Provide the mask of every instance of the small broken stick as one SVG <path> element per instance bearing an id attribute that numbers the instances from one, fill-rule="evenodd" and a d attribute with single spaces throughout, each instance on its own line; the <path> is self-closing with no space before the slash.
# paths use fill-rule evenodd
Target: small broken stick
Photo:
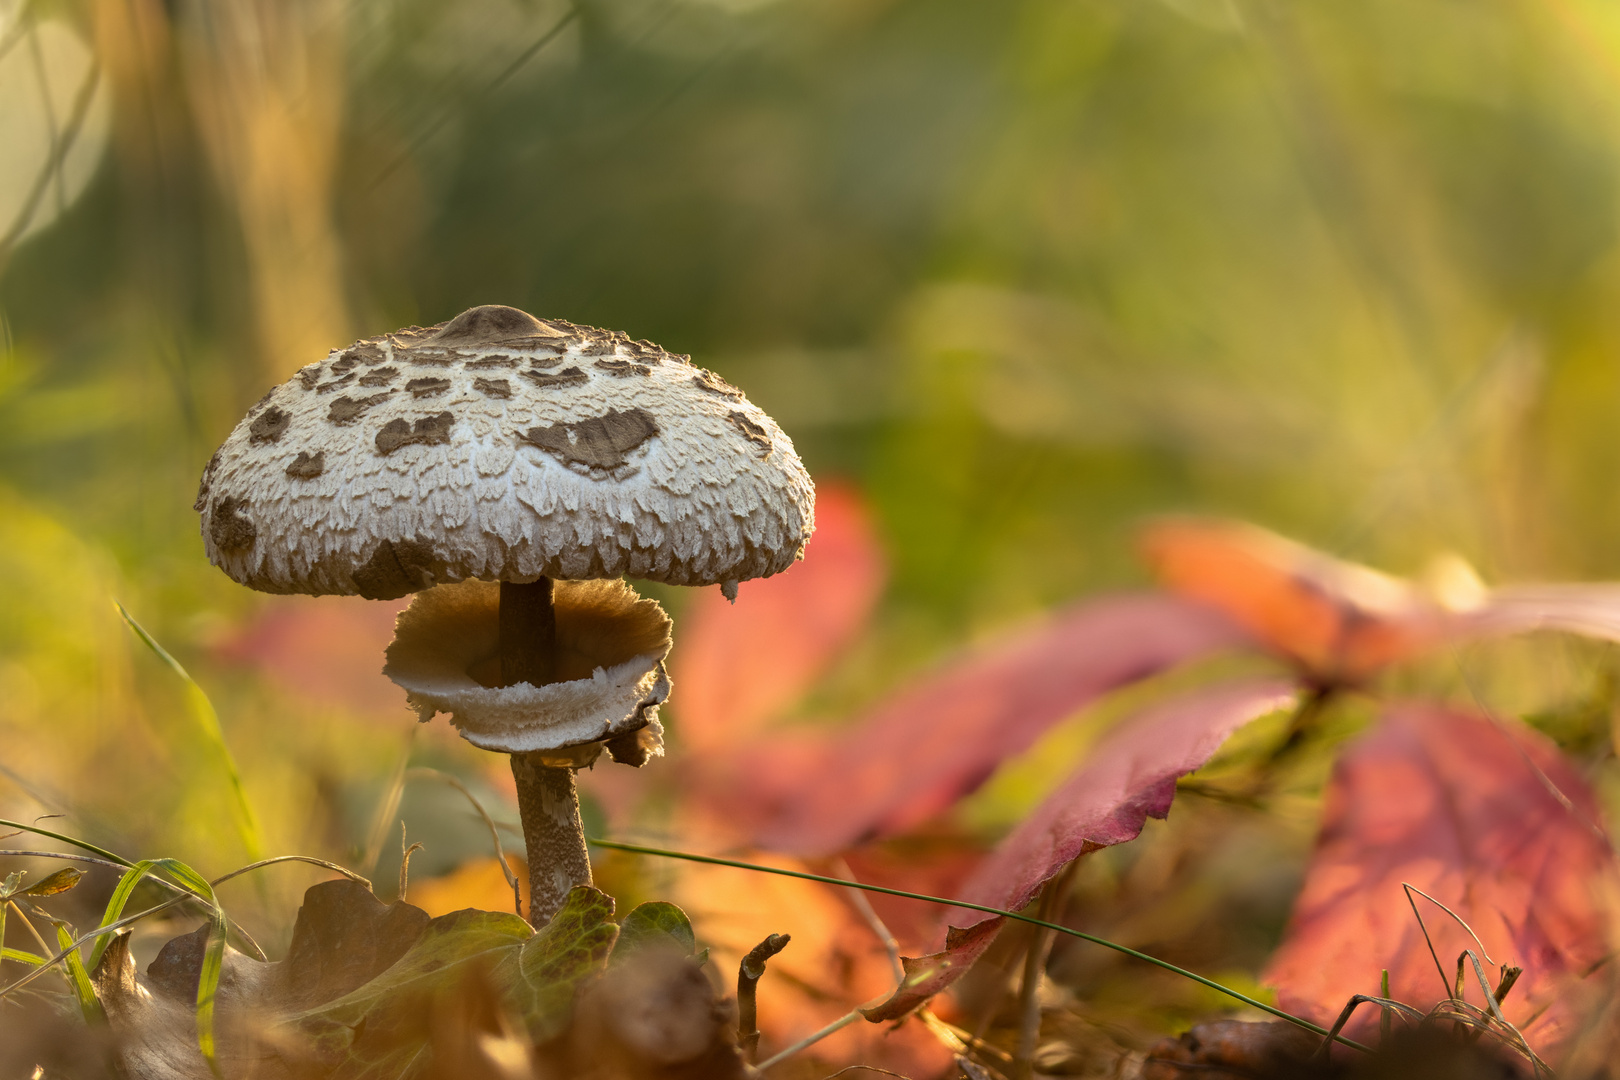
<path id="1" fill-rule="evenodd" d="M 781 952 L 792 939 L 788 934 L 772 934 L 750 950 L 740 963 L 737 986 L 738 1014 L 738 1045 L 751 1065 L 755 1062 L 761 1033 L 758 1029 L 756 993 L 758 982 L 765 972 L 767 959 Z"/>

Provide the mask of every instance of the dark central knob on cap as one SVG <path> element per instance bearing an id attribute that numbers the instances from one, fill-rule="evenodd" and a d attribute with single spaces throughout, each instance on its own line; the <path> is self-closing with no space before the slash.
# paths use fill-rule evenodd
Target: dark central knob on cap
<path id="1" fill-rule="evenodd" d="M 444 344 L 489 342 L 546 332 L 539 320 L 522 310 L 502 305 L 483 305 L 464 311 L 449 323 L 436 336 L 435 340 Z"/>

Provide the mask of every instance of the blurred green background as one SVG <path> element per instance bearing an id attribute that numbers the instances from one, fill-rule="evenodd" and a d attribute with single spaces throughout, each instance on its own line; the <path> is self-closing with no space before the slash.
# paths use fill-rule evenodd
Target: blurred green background
<path id="1" fill-rule="evenodd" d="M 118 597 L 213 694 L 273 849 L 354 858 L 403 749 L 408 714 L 300 696 L 220 653 L 265 602 L 207 566 L 191 502 L 203 463 L 251 402 L 302 365 L 355 338 L 499 302 L 651 339 L 725 375 L 781 422 L 815 476 L 850 480 L 869 497 L 893 570 L 877 621 L 828 699 L 864 701 L 952 647 L 1089 592 L 1143 581 L 1130 538 L 1144 515 L 1186 509 L 1240 516 L 1392 571 L 1417 572 L 1439 550 L 1459 551 L 1490 581 L 1620 576 L 1620 250 L 1620 10 L 1593 0 L 0 0 L 0 813 L 58 813 L 131 854 L 178 854 L 217 874 L 240 862 L 225 795 L 172 677 L 126 632 L 110 602 Z M 428 843 L 424 871 L 447 869 L 481 843 L 476 818 L 446 814 L 461 832 Z M 412 761 L 479 775 L 453 736 L 424 735 Z"/>

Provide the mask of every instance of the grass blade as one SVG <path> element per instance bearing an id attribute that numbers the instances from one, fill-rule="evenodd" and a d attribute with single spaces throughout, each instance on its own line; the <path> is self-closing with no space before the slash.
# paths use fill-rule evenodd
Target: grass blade
<path id="1" fill-rule="evenodd" d="M 45 958 L 24 950 L 8 947 L 0 948 L 0 960 L 10 960 L 25 963 L 36 967 L 47 963 Z M 0 918 L 3 918 L 3 911 L 0 911 Z"/>
<path id="2" fill-rule="evenodd" d="M 223 959 L 228 933 L 228 920 L 209 881 L 192 867 L 178 860 L 167 858 L 154 861 L 154 865 L 168 873 L 181 885 L 210 905 L 210 924 L 198 986 L 195 1011 L 198 1046 L 212 1073 L 217 1077 L 222 1077 L 218 1064 L 215 1031 L 215 1003 L 222 972 Z"/>
<path id="3" fill-rule="evenodd" d="M 189 674 L 129 613 L 122 605 L 115 602 L 119 613 L 137 636 L 177 675 L 184 685 L 189 710 L 203 738 L 217 758 L 233 794 L 237 831 L 250 859 L 262 859 L 264 848 L 261 830 L 256 816 L 247 798 L 236 763 L 224 738 L 217 713 L 207 695 Z"/>
<path id="4" fill-rule="evenodd" d="M 142 860 L 129 869 L 120 879 L 106 906 L 99 928 L 104 928 L 121 919 L 123 911 L 135 888 L 155 864 L 156 860 Z M 91 955 L 89 966 L 92 971 L 98 965 L 105 950 L 112 940 L 109 935 L 98 938 Z"/>
<path id="5" fill-rule="evenodd" d="M 101 1004 L 91 984 L 88 972 L 75 945 L 73 933 L 65 923 L 57 921 L 55 927 L 59 946 L 63 951 L 70 986 L 78 1002 L 86 1023 L 91 1025 L 104 1024 L 106 1020 Z"/>

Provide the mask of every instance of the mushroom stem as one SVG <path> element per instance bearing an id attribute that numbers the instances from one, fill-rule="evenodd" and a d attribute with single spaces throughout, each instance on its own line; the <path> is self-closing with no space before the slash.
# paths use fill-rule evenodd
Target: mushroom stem
<path id="1" fill-rule="evenodd" d="M 530 891 L 528 919 L 536 928 L 544 925 L 561 908 L 571 887 L 591 883 L 592 878 L 572 767 L 546 764 L 544 751 L 510 755 L 529 869 Z M 543 576 L 530 584 L 500 583 L 499 647 L 503 685 L 527 683 L 537 686 L 550 682 L 555 672 L 556 626 L 552 579 Z"/>
<path id="2" fill-rule="evenodd" d="M 555 671 L 556 625 L 552 579 L 543 576 L 531 583 L 500 582 L 499 635 L 502 684 L 508 686 L 526 682 L 539 687 L 551 681 Z"/>
<path id="3" fill-rule="evenodd" d="M 590 885 L 592 878 L 589 857 L 584 838 L 573 768 L 545 765 L 543 752 L 511 754 L 511 765 L 516 786 L 529 870 L 530 894 L 528 921 L 537 928 L 545 925 L 562 906 L 570 889 L 578 885 Z"/>

